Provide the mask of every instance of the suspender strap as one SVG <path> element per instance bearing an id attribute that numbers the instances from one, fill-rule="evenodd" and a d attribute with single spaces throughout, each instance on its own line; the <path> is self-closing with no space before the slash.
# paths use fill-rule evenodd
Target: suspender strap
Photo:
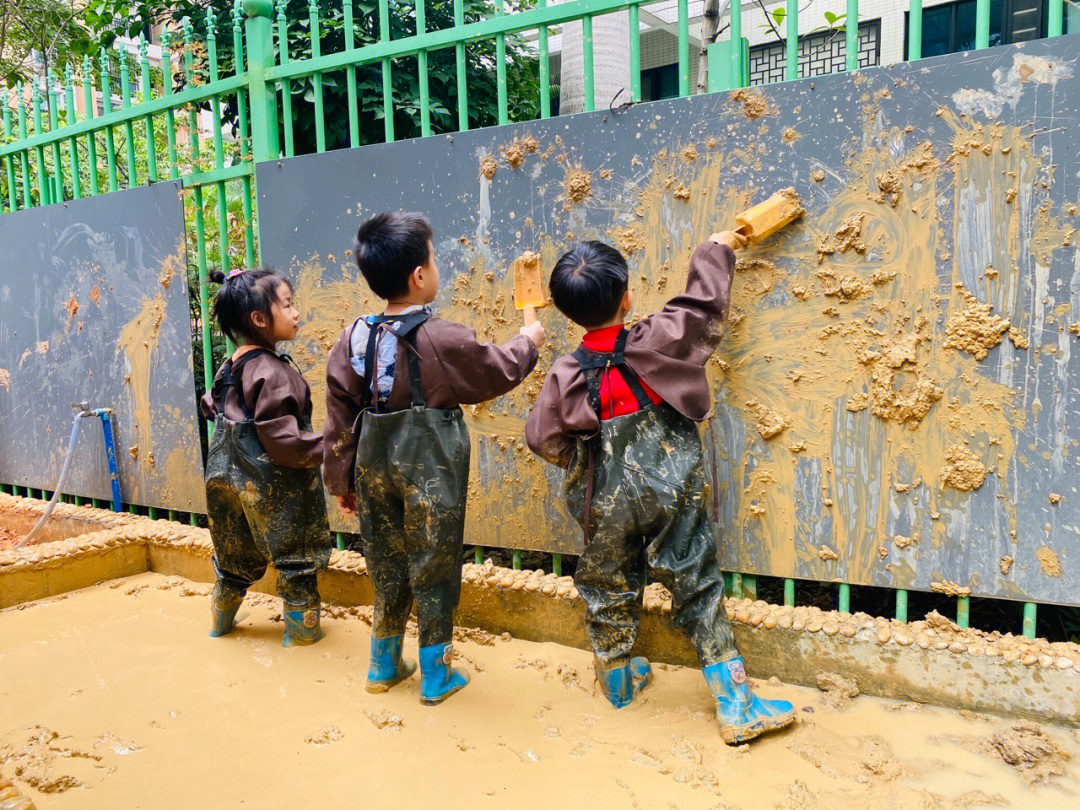
<path id="1" fill-rule="evenodd" d="M 362 408 L 366 409 L 372 406 L 373 394 L 372 390 L 376 368 L 378 335 L 380 331 L 391 331 L 404 345 L 408 370 L 412 405 L 416 407 L 423 407 L 425 403 L 419 363 L 419 353 L 416 347 L 416 333 L 419 327 L 431 317 L 431 312 L 421 311 L 404 315 L 378 316 L 367 319 L 369 331 L 365 360 L 364 389 Z M 400 323 L 399 327 L 395 329 L 387 324 Z M 378 407 L 377 396 L 374 399 L 376 411 Z"/>
<path id="2" fill-rule="evenodd" d="M 275 353 L 265 348 L 257 348 L 244 354 L 234 362 L 230 357 L 223 363 L 223 372 L 218 382 L 213 387 L 212 396 L 218 413 L 224 414 L 224 403 L 227 392 L 227 388 L 231 387 L 237 390 L 239 401 L 247 421 L 253 421 L 254 416 L 247 403 L 241 383 L 243 367 L 251 360 L 258 356 L 268 354 L 277 357 Z M 289 360 L 288 356 L 283 355 L 278 358 L 284 361 Z"/>
<path id="3" fill-rule="evenodd" d="M 625 361 L 625 348 L 628 332 L 624 329 L 617 337 L 613 351 L 605 353 L 595 352 L 580 346 L 573 354 L 584 374 L 590 403 L 597 414 L 602 419 L 600 390 L 602 375 L 606 375 L 611 368 L 617 368 L 635 398 L 639 410 L 650 406 L 653 402 L 646 393 L 637 375 Z"/>

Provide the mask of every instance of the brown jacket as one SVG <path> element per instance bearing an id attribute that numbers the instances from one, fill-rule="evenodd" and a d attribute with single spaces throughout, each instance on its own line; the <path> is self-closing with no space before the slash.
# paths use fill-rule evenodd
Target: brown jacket
<path id="1" fill-rule="evenodd" d="M 316 467 L 322 462 L 322 437 L 320 433 L 303 430 L 301 422 L 310 424 L 311 406 L 310 389 L 298 370 L 289 363 L 267 354 L 261 354 L 246 362 L 241 369 L 241 388 L 248 407 L 252 413 L 257 434 L 272 463 L 285 467 L 306 469 Z M 231 386 L 225 389 L 224 410 L 226 419 L 242 423 L 247 418 L 240 402 L 238 389 Z M 214 419 L 217 413 L 212 390 L 202 398 L 201 408 L 205 418 Z M 224 364 L 215 377 L 215 386 L 222 376 Z"/>
<path id="2" fill-rule="evenodd" d="M 416 343 L 426 407 L 438 409 L 452 409 L 464 404 L 474 404 L 500 396 L 520 384 L 537 363 L 537 348 L 528 337 L 519 334 L 501 347 L 479 341 L 474 331 L 460 324 L 433 317 L 417 328 Z M 355 432 L 363 398 L 363 379 L 352 367 L 349 357 L 352 329 L 350 325 L 331 351 L 327 367 L 327 417 L 324 426 L 324 478 L 331 495 L 344 495 L 354 491 L 354 465 L 359 434 Z M 405 342 L 399 341 L 395 364 L 397 368 L 386 411 L 398 411 L 412 406 Z"/>
<path id="3" fill-rule="evenodd" d="M 681 414 L 695 421 L 703 421 L 711 409 L 711 395 L 704 367 L 723 335 L 723 324 L 727 317 L 735 258 L 731 248 L 709 241 L 698 246 L 691 258 L 685 292 L 671 299 L 662 310 L 643 319 L 628 329 L 625 353 L 626 364 L 668 404 Z M 567 468 L 577 438 L 591 436 L 599 430 L 599 419 L 589 402 L 586 382 L 576 360 L 567 354 L 553 364 L 526 424 L 526 441 L 534 452 L 552 464 Z"/>

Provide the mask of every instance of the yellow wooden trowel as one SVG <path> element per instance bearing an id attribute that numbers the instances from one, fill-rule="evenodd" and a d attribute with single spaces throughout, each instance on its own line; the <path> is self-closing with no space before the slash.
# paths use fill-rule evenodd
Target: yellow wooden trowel
<path id="1" fill-rule="evenodd" d="M 778 192 L 767 199 L 735 217 L 737 233 L 747 238 L 749 247 L 772 235 L 802 215 L 804 211 L 797 194 L 791 187 Z"/>
<path id="2" fill-rule="evenodd" d="M 544 293 L 541 275 L 541 259 L 539 255 L 531 251 L 523 254 L 513 262 L 514 282 L 514 299 L 516 309 L 523 311 L 524 321 L 526 325 L 533 323 L 536 318 L 535 308 L 547 306 L 547 301 Z"/>

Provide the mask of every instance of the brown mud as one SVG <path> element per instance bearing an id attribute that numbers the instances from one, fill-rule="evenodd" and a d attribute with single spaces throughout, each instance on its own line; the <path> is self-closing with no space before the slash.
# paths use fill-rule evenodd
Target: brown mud
<path id="1" fill-rule="evenodd" d="M 580 807 L 585 783 L 592 803 L 614 807 L 747 810 L 770 807 L 852 810 L 870 807 L 953 810 L 985 804 L 1010 808 L 1062 806 L 1080 790 L 1077 738 L 1068 730 L 861 696 L 847 698 L 839 711 L 828 694 L 775 682 L 755 682 L 761 695 L 793 701 L 799 721 L 793 729 L 732 749 L 720 742 L 711 700 L 697 670 L 655 664 L 655 682 L 631 707 L 617 711 L 606 705 L 595 686 L 589 652 L 487 635 L 456 634 L 457 664 L 472 672 L 472 684 L 436 709 L 419 706 L 416 676 L 381 696 L 363 691 L 370 631 L 361 607 L 336 610 L 325 621 L 328 636 L 314 648 L 281 649 L 280 601 L 258 593 L 247 597 L 249 615 L 229 638 L 206 637 L 209 586 L 146 573 L 0 612 L 0 632 L 6 638 L 33 638 L 35 643 L 14 645 L 0 659 L 0 694 L 7 708 L 0 726 L 0 771 L 41 807 L 62 810 L 108 807 L 333 807 L 356 794 L 386 806 L 435 804 L 453 809 Z M 205 771 L 208 739 L 257 740 L 214 748 L 212 760 L 230 779 L 192 779 L 190 774 Z M 304 780 L 280 779 L 281 761 L 307 774 Z M 405 656 L 416 657 L 415 628 L 409 627 Z M 445 774 L 469 773 L 449 790 Z M 853 691 L 838 680 L 834 694 Z"/>

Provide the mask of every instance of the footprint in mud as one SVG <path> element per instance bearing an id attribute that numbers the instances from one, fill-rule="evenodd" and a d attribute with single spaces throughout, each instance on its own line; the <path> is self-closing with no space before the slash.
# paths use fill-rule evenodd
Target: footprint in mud
<path id="1" fill-rule="evenodd" d="M 374 712 L 369 710 L 362 710 L 363 713 L 372 723 L 378 730 L 394 733 L 400 732 L 403 727 L 403 718 L 399 715 L 393 713 L 387 710 L 382 710 L 378 712 Z"/>
<path id="2" fill-rule="evenodd" d="M 258 663 L 267 668 L 271 668 L 273 664 L 273 660 L 270 651 L 270 646 L 266 641 L 258 640 L 254 640 L 250 642 L 252 649 L 252 657 Z"/>
<path id="3" fill-rule="evenodd" d="M 450 737 L 455 743 L 455 745 L 460 752 L 467 752 L 475 750 L 475 746 L 467 744 L 464 738 L 451 734 Z"/>

